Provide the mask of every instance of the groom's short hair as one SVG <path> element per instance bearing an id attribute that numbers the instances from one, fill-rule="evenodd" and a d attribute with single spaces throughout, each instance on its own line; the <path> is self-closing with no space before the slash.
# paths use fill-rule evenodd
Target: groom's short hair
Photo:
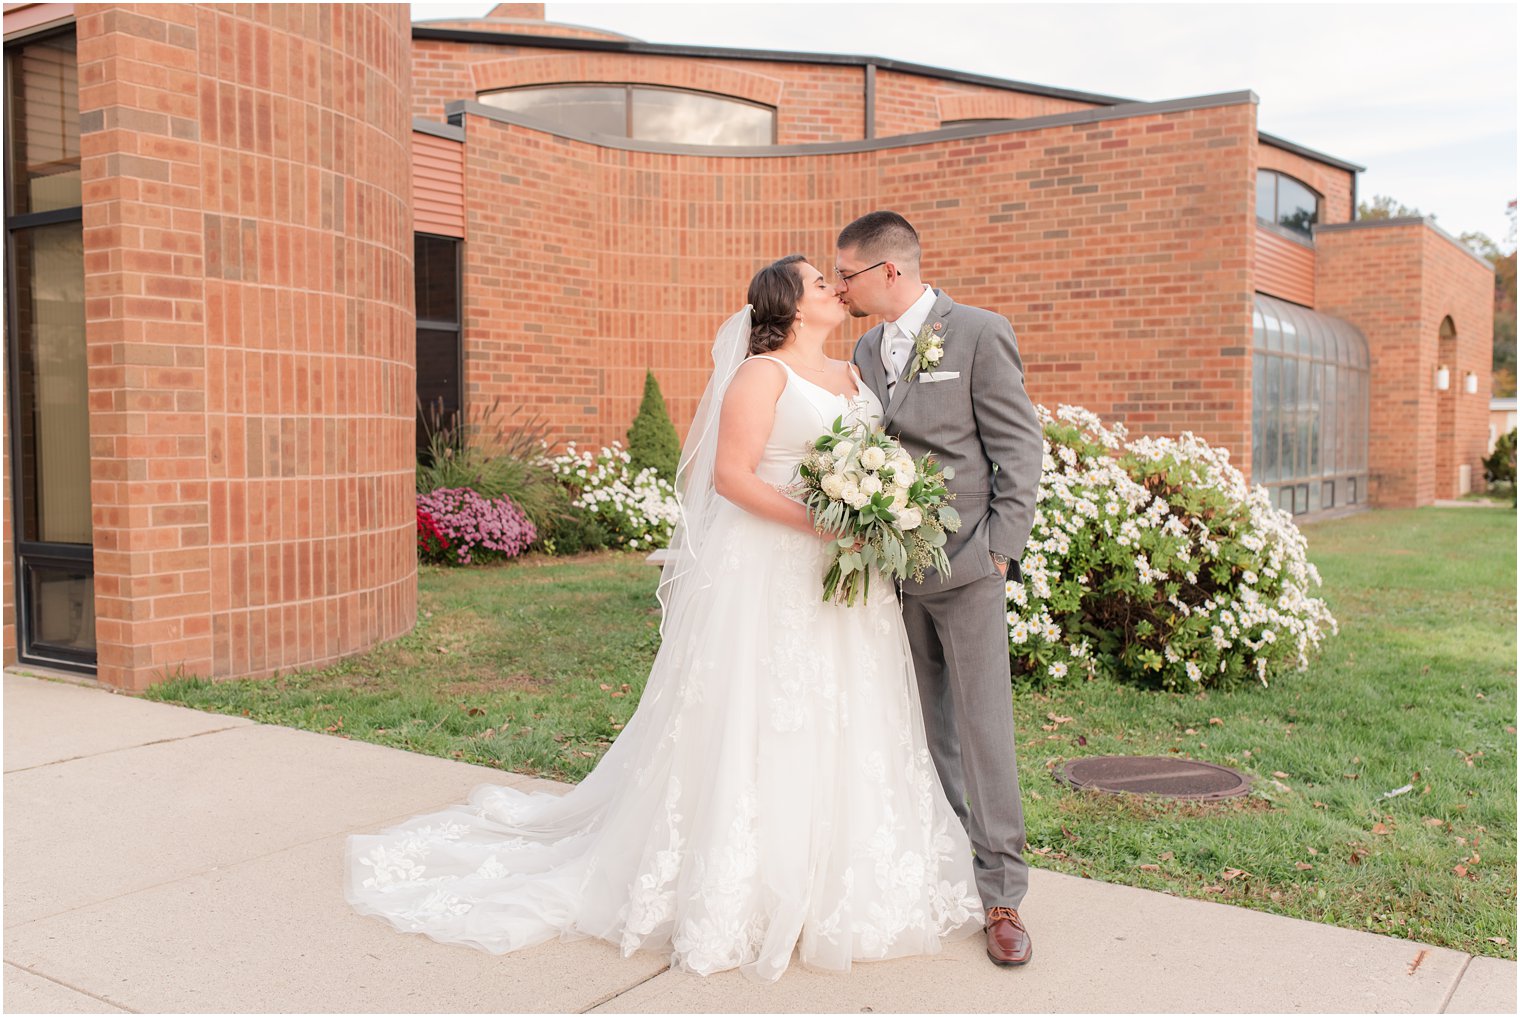
<path id="1" fill-rule="evenodd" d="M 882 210 L 868 213 L 858 218 L 845 227 L 838 236 L 837 247 L 842 250 L 853 248 L 861 259 L 867 261 L 890 261 L 900 264 L 919 265 L 921 250 L 918 234 L 905 218 L 896 212 Z"/>

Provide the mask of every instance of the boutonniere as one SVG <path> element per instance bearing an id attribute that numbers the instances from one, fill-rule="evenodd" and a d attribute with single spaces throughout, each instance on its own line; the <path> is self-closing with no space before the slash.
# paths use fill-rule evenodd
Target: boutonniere
<path id="1" fill-rule="evenodd" d="M 942 360 L 944 340 L 941 321 L 924 325 L 914 340 L 915 352 L 907 380 L 911 381 L 920 371 L 930 370 Z"/>

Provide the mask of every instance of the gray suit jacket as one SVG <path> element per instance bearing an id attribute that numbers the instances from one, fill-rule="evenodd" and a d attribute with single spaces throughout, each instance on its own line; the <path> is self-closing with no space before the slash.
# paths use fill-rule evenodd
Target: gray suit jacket
<path id="1" fill-rule="evenodd" d="M 929 452 L 956 474 L 947 486 L 956 496 L 952 503 L 962 518 L 962 528 L 946 542 L 951 575 L 944 581 L 932 570 L 923 583 L 904 582 L 905 594 L 931 593 L 955 588 L 994 574 L 992 550 L 1010 557 L 1009 579 L 1020 578 L 1019 562 L 1032 527 L 1043 454 L 1042 429 L 1024 386 L 1024 373 L 1012 326 L 1005 317 L 983 309 L 958 304 L 937 288 L 937 299 L 925 325 L 939 324 L 944 347 L 941 363 L 907 381 L 899 378 L 890 402 L 887 398 L 887 376 L 880 352 L 883 326 L 879 324 L 861 336 L 852 356 L 864 379 L 885 405 L 883 425 L 915 458 Z M 938 382 L 925 380 L 926 373 L 958 375 Z M 903 377 L 913 368 L 911 356 Z"/>

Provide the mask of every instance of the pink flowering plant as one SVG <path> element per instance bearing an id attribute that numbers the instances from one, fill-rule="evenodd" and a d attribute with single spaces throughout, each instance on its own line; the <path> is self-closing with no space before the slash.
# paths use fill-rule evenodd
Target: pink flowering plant
<path id="1" fill-rule="evenodd" d="M 1224 451 L 1187 432 L 1176 438 L 1129 438 L 1123 424 L 1107 426 L 1095 415 L 1079 407 L 1060 406 L 1054 414 L 1039 406 L 1044 433 L 1043 470 L 1032 531 L 1021 562 L 1023 581 L 1006 583 L 1010 651 L 1016 676 L 1035 684 L 1098 674 L 1174 688 L 1217 685 L 1248 677 L 1265 685 L 1272 674 L 1307 668 L 1308 654 L 1338 628 L 1324 601 L 1311 594 L 1322 582 L 1291 515 L 1273 506 L 1264 487 L 1251 488 Z"/>
<path id="2" fill-rule="evenodd" d="M 419 536 L 419 555 L 423 561 L 465 565 L 515 557 L 523 553 L 537 537 L 536 528 L 523 512 L 506 496 L 489 500 L 468 487 L 438 489 L 417 497 Z M 424 516 L 429 521 L 425 529 Z"/>

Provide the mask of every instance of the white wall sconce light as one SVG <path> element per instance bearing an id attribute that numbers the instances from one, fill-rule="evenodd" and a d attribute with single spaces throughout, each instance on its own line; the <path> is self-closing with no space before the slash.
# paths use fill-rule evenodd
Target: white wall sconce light
<path id="1" fill-rule="evenodd" d="M 1478 380 L 1475 372 L 1466 372 L 1464 380 L 1464 391 L 1468 394 L 1476 394 L 1478 390 Z"/>
<path id="2" fill-rule="evenodd" d="M 1437 391 L 1447 391 L 1450 387 L 1450 371 L 1444 364 L 1438 367 L 1435 376 L 1435 387 Z"/>

